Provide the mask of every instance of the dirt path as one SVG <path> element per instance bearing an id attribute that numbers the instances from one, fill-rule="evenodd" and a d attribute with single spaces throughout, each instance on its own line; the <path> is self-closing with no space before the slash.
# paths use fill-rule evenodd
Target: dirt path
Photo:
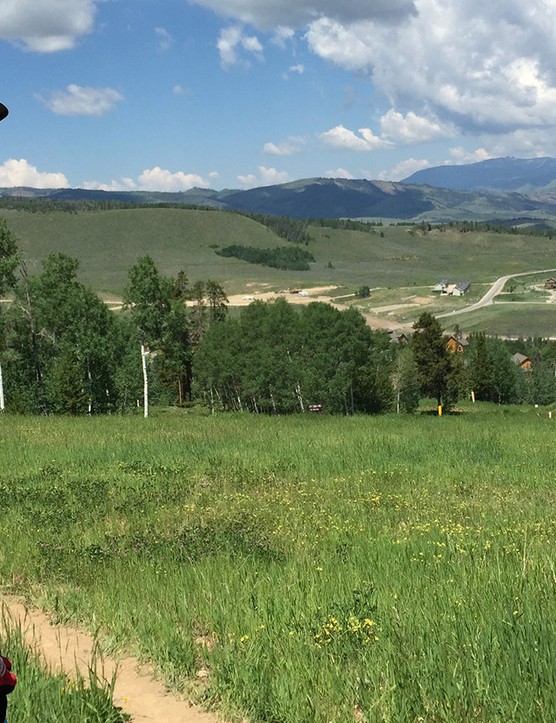
<path id="1" fill-rule="evenodd" d="M 116 672 L 114 703 L 132 716 L 132 721 L 138 723 L 217 723 L 217 718 L 190 706 L 188 702 L 168 692 L 162 683 L 154 679 L 148 667 L 139 665 L 136 659 L 128 658 L 116 662 L 113 658 L 104 656 L 98 666 L 99 674 L 109 681 Z M 71 627 L 52 625 L 47 615 L 41 611 L 27 608 L 21 599 L 5 597 L 2 602 L 3 613 L 2 618 L 6 617 L 21 626 L 25 639 L 30 647 L 38 651 L 48 668 L 56 672 L 62 671 L 71 677 L 77 671 L 87 679 L 93 654 L 94 640 L 89 634 Z M 0 619 L 0 633 L 3 624 Z"/>

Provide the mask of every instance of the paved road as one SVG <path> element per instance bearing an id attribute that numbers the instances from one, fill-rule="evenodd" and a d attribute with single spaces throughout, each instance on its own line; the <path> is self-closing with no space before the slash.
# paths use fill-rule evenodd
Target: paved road
<path id="1" fill-rule="evenodd" d="M 497 279 L 490 288 L 478 302 L 462 309 L 452 311 L 436 315 L 436 318 L 452 317 L 459 314 L 468 313 L 476 310 L 493 303 L 494 299 L 501 291 L 508 280 L 512 278 L 534 274 L 554 273 L 556 269 L 552 268 L 551 269 L 537 270 L 515 273 L 503 276 Z"/>

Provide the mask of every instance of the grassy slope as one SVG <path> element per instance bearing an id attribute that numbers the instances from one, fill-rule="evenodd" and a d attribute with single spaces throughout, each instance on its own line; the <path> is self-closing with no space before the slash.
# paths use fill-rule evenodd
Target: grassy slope
<path id="1" fill-rule="evenodd" d="M 7 490 L 0 514 L 0 579 L 5 590 L 13 586 L 54 608 L 59 618 L 83 622 L 118 644 L 156 661 L 174 683 L 203 669 L 207 700 L 240 710 L 247 720 L 299 723 L 402 721 L 426 720 L 442 723 L 555 720 L 554 652 L 556 603 L 553 585 L 554 513 L 554 421 L 535 413 L 480 404 L 462 415 L 369 418 L 226 416 L 80 419 L 0 418 L 0 456 Z"/>
<path id="2" fill-rule="evenodd" d="M 20 244 L 31 260 L 31 269 L 38 268 L 37 260 L 52 251 L 61 251 L 80 258 L 83 279 L 100 291 L 119 292 L 126 283 L 127 270 L 141 254 L 150 253 L 165 274 L 184 268 L 192 279 L 213 277 L 231 289 L 244 287 L 247 282 L 261 281 L 277 285 L 302 283 L 307 286 L 324 282 L 356 286 L 364 282 L 374 286 L 406 286 L 434 283 L 441 275 L 474 282 L 491 280 L 502 274 L 555 265 L 556 240 L 486 233 L 432 232 L 426 236 L 410 233 L 409 227 L 383 227 L 384 237 L 358 232 L 339 231 L 327 228 L 312 228 L 315 241 L 308 245 L 317 260 L 310 272 L 283 272 L 217 256 L 211 246 L 238 243 L 263 247 L 272 247 L 286 243 L 267 228 L 243 216 L 221 212 L 174 209 L 139 209 L 69 213 L 34 214 L 21 211 L 2 211 L 9 225 L 20 238 Z M 330 261 L 334 268 L 326 268 Z"/>
<path id="3" fill-rule="evenodd" d="M 314 239 L 308 246 L 317 260 L 308 272 L 285 272 L 218 256 L 215 247 L 236 243 L 266 248 L 287 244 L 266 227 L 241 215 L 223 212 L 180 209 L 137 208 L 133 209 L 71 213 L 33 213 L 5 210 L 1 212 L 19 238 L 32 272 L 40 270 L 40 259 L 50 252 L 59 251 L 80 258 L 82 279 L 100 292 L 119 294 L 126 285 L 128 268 L 142 255 L 150 253 L 163 273 L 172 274 L 183 268 L 191 280 L 212 278 L 223 284 L 228 293 L 243 292 L 251 284 L 265 284 L 276 290 L 293 286 L 307 287 L 334 283 L 350 294 L 363 284 L 392 290 L 395 298 L 381 303 L 398 303 L 412 294 L 425 296 L 428 288 L 443 276 L 455 281 L 468 280 L 473 284 L 473 293 L 485 290 L 479 284 L 491 281 L 500 275 L 556 266 L 556 240 L 516 235 L 434 230 L 426 236 L 413 232 L 409 226 L 386 226 L 371 234 L 317 227 L 310 229 Z M 529 329 L 528 333 L 551 334 L 555 326 L 556 309 L 533 307 L 517 310 L 514 305 L 456 319 L 461 327 L 506 333 L 510 329 Z M 430 310 L 434 312 L 459 308 L 476 299 L 469 297 L 464 300 L 443 300 Z M 396 315 L 402 321 L 412 321 L 420 311 L 415 309 Z M 368 304 L 375 307 L 380 302 L 374 292 Z"/>

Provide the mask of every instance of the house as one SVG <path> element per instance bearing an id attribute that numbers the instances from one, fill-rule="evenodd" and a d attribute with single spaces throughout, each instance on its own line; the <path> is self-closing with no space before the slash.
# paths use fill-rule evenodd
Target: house
<path id="1" fill-rule="evenodd" d="M 520 353 L 516 353 L 512 355 L 511 360 L 522 369 L 526 371 L 530 371 L 532 367 L 533 363 L 531 359 L 525 355 Z"/>
<path id="2" fill-rule="evenodd" d="M 451 283 L 447 280 L 443 279 L 436 284 L 432 289 L 433 292 L 440 293 L 441 296 L 462 296 L 468 293 L 470 289 L 470 283 L 464 281 L 456 283 Z"/>
<path id="3" fill-rule="evenodd" d="M 455 296 L 462 296 L 468 293 L 470 289 L 470 283 L 468 282 L 459 282 L 455 287 L 452 293 Z"/>
<path id="4" fill-rule="evenodd" d="M 556 279 L 552 278 L 548 278 L 550 279 L 547 279 L 544 285 L 544 288 L 547 289 L 552 290 L 556 289 Z"/>
<path id="5" fill-rule="evenodd" d="M 463 353 L 468 345 L 468 340 L 460 336 L 450 335 L 446 341 L 446 345 L 449 351 L 453 353 Z"/>
<path id="6" fill-rule="evenodd" d="M 448 286 L 448 280 L 446 279 L 442 279 L 433 287 L 432 291 L 434 292 L 441 293 L 445 292 L 445 291 Z"/>

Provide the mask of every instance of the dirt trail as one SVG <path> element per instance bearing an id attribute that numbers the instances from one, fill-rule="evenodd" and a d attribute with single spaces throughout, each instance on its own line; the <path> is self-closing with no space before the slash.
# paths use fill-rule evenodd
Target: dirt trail
<path id="1" fill-rule="evenodd" d="M 117 661 L 104 655 L 96 667 L 100 675 L 109 681 L 117 672 L 114 695 L 114 703 L 132 716 L 133 723 L 217 723 L 218 719 L 193 707 L 186 701 L 168 692 L 162 683 L 154 679 L 148 667 L 140 665 L 133 657 Z M 48 668 L 55 672 L 62 671 L 71 677 L 78 671 L 87 680 L 93 655 L 94 639 L 87 633 L 69 626 L 53 626 L 46 614 L 39 610 L 27 608 L 21 599 L 5 597 L 2 602 L 3 611 L 8 619 L 21 626 L 25 639 L 30 647 L 38 651 Z M 0 620 L 0 633 L 2 628 Z"/>

